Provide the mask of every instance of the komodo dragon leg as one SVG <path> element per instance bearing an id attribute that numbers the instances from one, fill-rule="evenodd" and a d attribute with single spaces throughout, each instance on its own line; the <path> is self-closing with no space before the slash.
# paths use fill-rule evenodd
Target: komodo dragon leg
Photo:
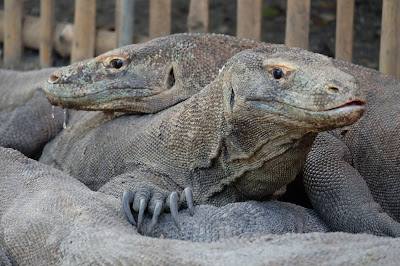
<path id="1" fill-rule="evenodd" d="M 389 214 L 385 212 L 379 204 L 375 202 L 367 185 L 364 179 L 352 165 L 352 157 L 349 150 L 343 142 L 329 133 L 324 132 L 318 135 L 311 151 L 308 156 L 306 165 L 303 170 L 305 188 L 315 209 L 322 219 L 334 230 L 356 233 L 364 232 L 379 235 L 396 237 L 400 237 L 400 223 L 395 221 Z"/>
<path id="2" fill-rule="evenodd" d="M 162 212 L 170 212 L 173 220 L 178 229 L 180 228 L 178 218 L 178 210 L 183 206 L 189 209 L 190 215 L 194 215 L 194 205 L 192 192 L 191 188 L 187 187 L 182 191 L 172 188 L 168 189 L 163 189 L 163 187 L 168 187 L 168 184 L 163 184 L 162 178 L 151 173 L 137 170 L 129 174 L 125 174 L 115 177 L 97 191 L 102 192 L 119 197 L 123 190 L 122 199 L 124 213 L 131 224 L 137 226 L 138 231 L 140 231 L 143 224 L 145 211 L 147 210 L 152 216 L 152 221 L 147 233 L 151 233 L 154 229 Z M 137 215 L 137 225 L 132 213 L 132 209 Z"/>

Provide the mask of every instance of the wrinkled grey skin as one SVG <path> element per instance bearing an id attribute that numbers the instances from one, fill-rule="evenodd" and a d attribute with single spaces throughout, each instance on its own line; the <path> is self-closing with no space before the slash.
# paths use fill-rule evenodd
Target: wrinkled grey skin
<path id="1" fill-rule="evenodd" d="M 95 264 L 130 265 L 152 265 L 156 264 L 191 265 L 244 265 L 287 264 L 318 265 L 324 264 L 335 265 L 398 265 L 399 259 L 400 239 L 385 238 L 362 234 L 326 233 L 323 225 L 312 213 L 299 206 L 276 202 L 257 202 L 235 203 L 227 205 L 221 209 L 208 205 L 196 206 L 199 220 L 189 217 L 187 211 L 181 212 L 182 218 L 192 219 L 182 226 L 180 237 L 203 243 L 196 243 L 188 241 L 154 238 L 142 236 L 124 219 L 119 200 L 99 192 L 92 191 L 75 179 L 62 172 L 25 157 L 21 153 L 8 149 L 0 148 L 0 248 L 0 265 L 11 265 L 10 262 L 21 265 L 91 265 Z M 168 230 L 176 230 L 170 215 L 166 214 L 162 219 L 161 230 L 168 239 Z M 266 215 L 250 211 L 266 208 Z M 292 232 L 309 232 L 318 231 L 314 233 L 298 234 Z M 221 239 L 216 242 L 204 243 L 215 239 Z M 291 232 L 281 235 L 269 234 Z M 239 231 L 240 236 L 234 236 Z"/>
<path id="2" fill-rule="evenodd" d="M 43 84 L 56 69 L 55 67 L 46 69 L 23 72 L 8 70 L 0 70 L 0 146 L 13 148 L 20 151 L 26 155 L 33 158 L 39 158 L 41 152 L 45 144 L 57 135 L 62 130 L 63 120 L 63 113 L 60 107 L 54 108 L 54 120 L 51 116 L 52 112 L 52 105 L 44 98 Z"/>
<path id="3" fill-rule="evenodd" d="M 334 64 L 344 71 L 356 77 L 367 98 L 367 109 L 363 117 L 353 125 L 327 133 L 319 134 L 308 157 L 306 165 L 303 171 L 305 187 L 314 207 L 327 224 L 334 230 L 339 230 L 356 233 L 361 232 L 400 237 L 400 113 L 400 81 L 395 78 L 382 74 L 374 70 L 339 61 L 333 60 Z"/>
<path id="4" fill-rule="evenodd" d="M 178 194 L 189 186 L 192 190 L 195 204 L 212 204 L 219 206 L 232 202 L 248 200 L 264 200 L 273 196 L 292 180 L 301 169 L 317 132 L 354 123 L 365 111 L 362 105 L 348 105 L 354 102 L 363 102 L 363 97 L 353 77 L 336 69 L 327 57 L 299 49 L 277 45 L 264 49 L 243 51 L 230 59 L 215 81 L 185 102 L 153 115 L 131 116 L 120 116 L 112 120 L 113 115 L 86 115 L 47 145 L 40 160 L 73 176 L 95 190 L 108 191 L 119 197 L 124 189 L 132 189 L 133 210 L 139 211 L 146 207 L 156 218 L 163 209 L 177 212 L 180 203 L 184 202 L 183 197 L 173 200 L 173 193 Z M 278 79 L 273 73 L 276 68 L 282 68 L 284 73 Z"/>
<path id="5" fill-rule="evenodd" d="M 340 69 L 354 75 L 367 95 L 367 111 L 364 119 L 344 130 L 345 134 L 341 134 L 341 130 L 335 131 L 329 134 L 320 134 L 307 162 L 307 166 L 304 172 L 306 188 L 315 208 L 319 213 L 333 229 L 351 232 L 368 232 L 381 235 L 399 236 L 400 228 L 399 200 L 400 190 L 399 180 L 400 172 L 398 148 L 400 144 L 398 135 L 400 122 L 399 113 L 399 86 L 397 80 L 373 70 L 331 59 L 333 63 Z M 216 39 L 218 35 L 200 35 L 195 38 L 203 38 L 209 41 L 210 36 Z M 118 50 L 108 53 L 108 57 L 124 50 Z M 208 53 L 213 57 L 212 47 L 208 47 Z M 178 63 L 187 62 L 183 56 Z M 85 101 L 82 97 L 80 105 L 85 106 Z M 104 98 L 100 100 L 108 104 L 108 98 Z M 204 64 L 202 60 L 190 62 Z M 108 106 L 108 110 L 113 110 L 113 104 Z M 174 38 L 178 35 L 172 35 L 164 38 Z M 67 83 L 64 89 L 69 90 Z M 204 56 L 203 61 L 210 57 Z M 258 46 L 262 43 L 252 43 Z M 359 206 L 364 206 L 360 211 Z M 230 41 L 237 39 L 233 37 Z M 74 107 L 80 109 L 79 105 Z"/>
<path id="6" fill-rule="evenodd" d="M 218 75 L 218 71 L 230 57 L 241 51 L 257 47 L 272 46 L 267 44 L 220 34 L 187 34 L 183 33 L 154 39 L 144 43 L 125 46 L 110 51 L 91 59 L 73 64 L 62 68 L 51 75 L 45 88 L 47 99 L 53 104 L 73 109 L 84 110 L 117 111 L 128 113 L 155 113 L 174 105 L 188 98 L 199 91 L 211 82 Z"/>

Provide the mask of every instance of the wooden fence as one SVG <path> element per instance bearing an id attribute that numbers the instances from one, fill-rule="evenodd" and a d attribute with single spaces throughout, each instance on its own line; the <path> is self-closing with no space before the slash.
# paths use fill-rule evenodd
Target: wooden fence
<path id="1" fill-rule="evenodd" d="M 134 28 L 133 12 L 134 8 L 134 0 L 116 0 L 115 31 L 101 30 L 96 30 L 96 0 L 75 0 L 75 7 L 74 24 L 56 23 L 54 17 L 56 0 L 41 0 L 41 18 L 23 16 L 23 0 L 4 0 L 4 11 L 0 11 L 0 20 L 4 20 L 0 25 L 0 42 L 4 41 L 4 65 L 11 68 L 19 64 L 22 58 L 23 46 L 40 49 L 40 63 L 42 67 L 51 66 L 51 53 L 53 49 L 62 55 L 71 55 L 71 62 L 87 59 L 111 49 L 132 43 Z M 381 41 L 379 69 L 384 73 L 400 77 L 400 15 L 400 0 L 383 0 Z M 286 29 L 285 44 L 308 49 L 310 17 L 310 0 L 287 0 Z M 354 4 L 355 0 L 337 0 L 336 36 L 335 51 L 336 58 L 352 62 Z M 262 0 L 237 0 L 237 36 L 260 40 L 261 34 L 261 20 Z M 153 38 L 171 34 L 171 0 L 150 0 L 149 38 Z M 187 23 L 189 32 L 209 32 L 209 0 L 191 0 Z"/>

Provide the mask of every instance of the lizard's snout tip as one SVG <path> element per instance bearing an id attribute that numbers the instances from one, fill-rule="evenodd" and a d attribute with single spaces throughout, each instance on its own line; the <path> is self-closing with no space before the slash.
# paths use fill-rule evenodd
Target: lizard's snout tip
<path id="1" fill-rule="evenodd" d="M 48 79 L 48 83 L 53 84 L 57 82 L 60 78 L 60 75 L 55 73 L 56 74 L 52 74 Z"/>

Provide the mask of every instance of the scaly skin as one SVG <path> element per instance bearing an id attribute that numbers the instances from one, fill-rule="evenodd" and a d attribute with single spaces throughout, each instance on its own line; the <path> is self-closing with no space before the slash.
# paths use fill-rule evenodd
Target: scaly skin
<path id="1" fill-rule="evenodd" d="M 218 71 L 231 56 L 243 50 L 266 45 L 254 41 L 216 34 L 178 34 L 152 40 L 142 44 L 135 44 L 119 48 L 108 52 L 95 58 L 74 64 L 63 68 L 56 72 L 49 78 L 49 82 L 45 88 L 47 98 L 52 104 L 62 106 L 66 108 L 84 110 L 119 111 L 127 113 L 155 113 L 182 101 L 188 98 L 199 91 L 211 82 L 218 75 Z"/>
<path id="2" fill-rule="evenodd" d="M 398 265 L 399 259 L 400 239 L 384 238 L 366 234 L 326 233 L 299 233 L 313 231 L 324 231 L 315 215 L 309 216 L 313 212 L 296 205 L 279 202 L 260 202 L 250 201 L 227 204 L 223 207 L 215 207 L 208 205 L 197 206 L 195 215 L 191 218 L 186 210 L 180 213 L 182 220 L 180 232 L 176 229 L 169 214 L 162 216 L 158 237 L 148 237 L 140 235 L 124 218 L 119 200 L 111 196 L 89 190 L 86 186 L 72 177 L 56 169 L 27 158 L 18 152 L 0 147 L 0 265 L 266 265 L 289 265 L 295 262 L 301 265 L 319 265 L 323 264 L 336 265 Z M 147 226 L 148 218 L 143 225 Z"/>
<path id="3" fill-rule="evenodd" d="M 62 130 L 63 120 L 63 114 L 60 108 L 54 108 L 54 120 L 52 117 L 52 105 L 44 98 L 43 84 L 47 79 L 49 75 L 57 69 L 54 68 L 23 72 L 10 70 L 0 70 L 0 146 L 12 148 L 20 151 L 26 155 L 33 158 L 39 158 L 44 145 L 56 136 Z"/>
<path id="4" fill-rule="evenodd" d="M 388 236 L 400 237 L 400 146 L 400 82 L 395 78 L 382 74 L 377 71 L 335 60 L 334 64 L 341 69 L 357 78 L 361 87 L 367 96 L 367 108 L 364 117 L 352 126 L 319 135 L 308 157 L 306 166 L 303 172 L 306 190 L 316 210 L 332 229 L 355 233 L 364 232 Z"/>
<path id="5" fill-rule="evenodd" d="M 352 124 L 362 115 L 364 98 L 352 76 L 338 70 L 327 57 L 295 48 L 289 48 L 281 45 L 255 51 L 249 50 L 240 53 L 231 58 L 215 81 L 186 101 L 154 115 L 146 116 L 121 116 L 111 121 L 99 124 L 96 119 L 81 120 L 62 134 L 46 147 L 41 161 L 62 169 L 91 187 L 117 195 L 125 188 L 133 190 L 125 199 L 134 201 L 133 209 L 139 212 L 141 199 L 155 218 L 165 208 L 176 213 L 178 207 L 176 195 L 188 187 L 192 188 L 194 204 L 210 203 L 219 206 L 232 202 L 253 199 L 261 200 L 268 198 L 294 179 L 302 168 L 317 132 Z"/>
<path id="6" fill-rule="evenodd" d="M 370 232 L 382 235 L 399 236 L 400 229 L 399 206 L 399 194 L 398 178 L 400 174 L 397 149 L 400 145 L 398 136 L 400 121 L 398 117 L 399 111 L 398 81 L 372 70 L 332 59 L 333 63 L 340 69 L 354 76 L 360 82 L 362 90 L 367 93 L 369 106 L 366 117 L 354 125 L 346 128 L 345 138 L 338 132 L 331 132 L 331 136 L 322 133 L 318 138 L 316 144 L 309 157 L 304 175 L 306 188 L 314 206 L 332 229 L 350 232 Z M 221 61 L 230 51 L 216 52 L 218 45 L 212 45 L 213 41 L 218 44 L 219 38 L 226 38 L 226 42 L 223 47 L 229 49 L 229 42 L 233 42 L 235 47 L 247 49 L 247 45 L 264 45 L 260 43 L 253 43 L 236 38 L 205 34 L 195 35 L 185 34 L 165 37 L 161 40 L 167 43 L 186 36 L 188 42 L 196 44 L 203 38 L 207 40 L 206 49 L 197 44 L 196 49 L 204 50 L 204 54 L 201 59 L 189 61 L 194 65 L 209 66 L 210 71 L 217 73 L 221 65 L 214 66 L 216 54 Z M 198 75 L 194 77 L 192 84 L 208 84 L 213 76 L 204 70 L 205 76 Z M 58 88 L 67 91 L 76 86 L 73 80 L 69 79 L 69 84 L 63 84 L 62 77 L 57 85 L 53 84 L 49 88 Z M 85 108 L 86 103 L 92 96 L 76 100 L 75 109 Z M 183 56 L 178 60 L 173 61 L 175 65 L 187 65 L 187 57 Z M 119 109 L 118 104 L 114 101 L 108 110 Z M 56 74 L 80 72 L 72 69 L 62 71 Z M 357 208 L 365 203 L 365 212 L 357 212 Z M 63 99 L 59 104 L 71 105 L 70 100 Z M 175 100 L 168 100 L 164 106 L 179 101 Z M 158 44 L 162 47 L 168 46 L 159 39 Z M 85 70 L 94 73 L 99 70 L 95 68 Z M 109 54 L 118 54 L 118 49 Z M 109 103 L 106 97 L 100 100 Z M 167 61 L 166 65 L 171 65 L 172 61 Z M 81 82 L 76 74 L 76 82 Z M 177 85 L 180 81 L 183 76 L 177 79 Z M 159 90 L 166 86 L 158 85 Z M 161 59 L 152 59 L 159 63 Z M 347 156 L 341 155 L 345 150 Z M 236 45 L 244 42 L 244 46 Z M 183 82 L 182 86 L 191 82 Z M 382 209 L 390 215 L 382 213 Z M 152 76 L 158 76 L 153 71 Z M 385 130 L 375 130 L 381 127 Z M 203 54 L 197 50 L 196 54 Z M 342 179 L 340 183 L 334 182 Z M 180 51 L 186 54 L 184 49 Z M 151 112 L 157 108 L 152 108 Z"/>

